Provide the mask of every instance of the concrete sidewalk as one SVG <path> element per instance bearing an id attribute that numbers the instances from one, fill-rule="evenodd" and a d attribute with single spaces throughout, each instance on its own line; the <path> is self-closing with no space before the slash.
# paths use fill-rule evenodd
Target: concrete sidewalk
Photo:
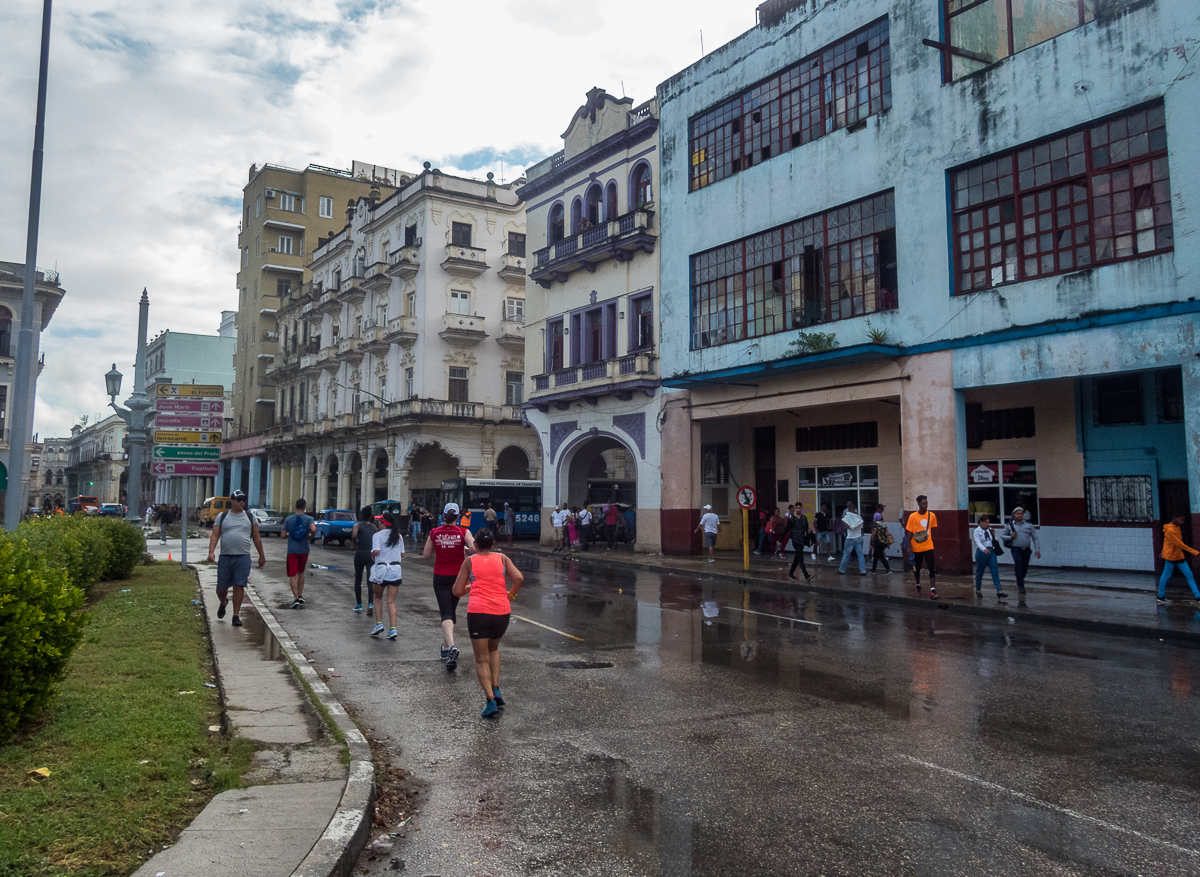
<path id="1" fill-rule="evenodd" d="M 749 571 L 744 571 L 742 555 L 719 551 L 713 564 L 704 556 L 645 555 L 593 546 L 590 551 L 561 552 L 528 543 L 516 543 L 512 553 L 561 562 L 611 566 L 677 576 L 710 577 L 742 583 L 929 610 L 1095 631 L 1107 634 L 1153 638 L 1200 647 L 1200 605 L 1193 600 L 1181 576 L 1176 576 L 1168 586 L 1168 606 L 1156 604 L 1157 578 L 1150 574 L 1033 567 L 1026 579 L 1026 595 L 1018 595 L 1011 568 L 1000 567 L 1001 583 L 1009 599 L 1000 602 L 986 572 L 981 598 L 975 596 L 973 576 L 938 575 L 936 601 L 928 597 L 928 575 L 923 571 L 921 597 L 916 596 L 912 573 L 903 573 L 899 560 L 892 561 L 892 573 L 877 572 L 859 575 L 856 557 L 847 566 L 847 574 L 837 574 L 837 563 L 823 557 L 816 563 L 807 552 L 804 559 L 814 580 L 806 584 L 797 567 L 797 583 L 786 579 L 793 555 L 780 559 L 751 554 Z"/>
<path id="2" fill-rule="evenodd" d="M 245 779 L 251 787 L 218 794 L 171 846 L 148 861 L 133 877 L 326 877 L 347 875 L 369 836 L 374 805 L 374 770 L 368 743 L 250 585 L 241 610 L 242 627 L 231 626 L 232 607 L 223 619 L 217 619 L 216 566 L 201 565 L 197 568 L 229 733 L 257 742 L 253 768 Z M 179 538 L 162 545 L 155 539 L 147 545 L 155 559 L 179 562 L 181 545 Z M 189 542 L 189 561 L 205 560 L 207 539 Z M 299 680 L 312 690 L 333 724 L 332 728 L 317 714 Z"/>

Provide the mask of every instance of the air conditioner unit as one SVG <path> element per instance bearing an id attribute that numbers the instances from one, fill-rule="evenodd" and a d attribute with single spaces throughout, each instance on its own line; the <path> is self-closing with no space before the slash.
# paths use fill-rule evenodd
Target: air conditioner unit
<path id="1" fill-rule="evenodd" d="M 419 237 L 415 239 L 414 244 L 415 247 L 421 247 L 423 243 L 423 238 Z"/>
<path id="2" fill-rule="evenodd" d="M 270 248 L 270 252 L 274 253 L 278 252 L 277 249 L 278 248 L 272 247 Z"/>
<path id="3" fill-rule="evenodd" d="M 276 197 L 276 190 L 268 187 L 265 191 L 265 197 L 268 199 L 272 199 Z"/>

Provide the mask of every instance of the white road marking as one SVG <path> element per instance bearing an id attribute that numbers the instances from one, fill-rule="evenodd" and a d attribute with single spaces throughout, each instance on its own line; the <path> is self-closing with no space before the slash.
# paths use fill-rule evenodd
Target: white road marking
<path id="1" fill-rule="evenodd" d="M 513 614 L 513 618 L 526 622 L 579 642 L 584 642 L 582 638 L 569 634 L 528 618 Z"/>
<path id="2" fill-rule="evenodd" d="M 1105 820 L 1047 802 L 1029 795 L 965 773 L 906 755 L 901 754 L 901 758 L 929 769 L 947 774 L 961 780 L 975 784 L 1010 796 L 1038 807 L 1049 810 L 1100 826 L 1116 832 L 1136 837 L 1193 857 L 1200 857 L 1200 851 L 1187 848 Z"/>
<path id="3" fill-rule="evenodd" d="M 736 611 L 766 617 L 776 618 L 803 624 L 820 627 L 821 623 L 804 620 L 792 617 L 754 611 L 732 606 L 726 606 L 731 611 Z"/>

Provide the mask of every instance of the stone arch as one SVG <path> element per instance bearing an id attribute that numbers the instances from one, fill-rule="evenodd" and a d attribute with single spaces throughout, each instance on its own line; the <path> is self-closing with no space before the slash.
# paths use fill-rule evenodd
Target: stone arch
<path id="1" fill-rule="evenodd" d="M 543 497 L 543 503 L 548 506 L 555 502 L 581 506 L 587 503 L 615 501 L 633 506 L 637 505 L 637 451 L 621 437 L 613 433 L 596 429 L 581 434 L 562 449 L 557 462 L 556 477 L 557 497 Z M 600 472 L 598 460 L 605 468 Z"/>
<path id="2" fill-rule="evenodd" d="M 430 508 L 440 508 L 441 490 L 442 481 L 460 477 L 461 461 L 435 441 L 413 445 L 404 461 L 410 473 L 408 479 L 410 494 L 408 498 L 394 497 L 401 500 L 410 498 Z"/>
<path id="3" fill-rule="evenodd" d="M 496 456 L 496 478 L 504 480 L 528 480 L 530 476 L 530 458 L 525 449 L 517 445 L 508 445 Z"/>

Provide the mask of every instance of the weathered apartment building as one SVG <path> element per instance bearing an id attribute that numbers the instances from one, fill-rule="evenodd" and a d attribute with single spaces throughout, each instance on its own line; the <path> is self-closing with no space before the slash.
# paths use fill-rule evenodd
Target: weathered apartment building
<path id="1" fill-rule="evenodd" d="M 274 505 L 285 508 L 302 495 L 317 507 L 355 508 L 379 499 L 414 500 L 436 507 L 444 479 L 467 477 L 525 479 L 540 477 L 540 452 L 534 434 L 525 427 L 521 406 L 524 380 L 525 215 L 514 183 L 458 178 L 425 165 L 424 170 L 389 193 L 375 187 L 345 208 L 340 227 L 315 241 L 310 268 L 313 280 L 284 297 L 278 315 L 279 349 L 266 374 L 275 387 L 274 426 L 267 429 L 263 445 L 270 456 Z"/>
<path id="2" fill-rule="evenodd" d="M 535 372 L 527 381 L 526 413 L 540 440 L 543 481 L 542 541 L 553 544 L 550 512 L 556 504 L 579 507 L 612 501 L 635 510 L 636 551 L 660 552 L 660 436 L 656 427 L 659 412 L 658 247 L 655 201 L 659 165 L 657 103 L 653 100 L 635 107 L 632 98 L 617 98 L 596 87 L 573 116 L 563 138 L 564 150 L 527 169 L 527 182 L 518 192 L 526 204 L 526 218 L 533 259 L 525 286 L 526 361 Z"/>
<path id="3" fill-rule="evenodd" d="M 1200 113 L 1200 72 L 1191 61 L 1200 48 L 1200 23 L 1192 0 L 858 0 L 854 2 L 773 2 L 759 7 L 760 24 L 659 86 L 662 357 L 663 401 L 662 540 L 665 551 L 692 551 L 698 507 L 710 502 L 722 517 L 736 516 L 735 487 L 749 484 L 767 509 L 799 501 L 804 507 L 885 504 L 888 522 L 925 493 L 940 522 L 934 538 L 940 565 L 961 569 L 969 563 L 969 525 L 984 513 L 1006 517 L 1020 504 L 1041 528 L 1044 564 L 1151 569 L 1162 516 L 1184 508 L 1200 526 L 1200 364 L 1194 320 L 1200 307 Z M 725 527 L 723 545 L 737 545 L 741 527 Z"/>

